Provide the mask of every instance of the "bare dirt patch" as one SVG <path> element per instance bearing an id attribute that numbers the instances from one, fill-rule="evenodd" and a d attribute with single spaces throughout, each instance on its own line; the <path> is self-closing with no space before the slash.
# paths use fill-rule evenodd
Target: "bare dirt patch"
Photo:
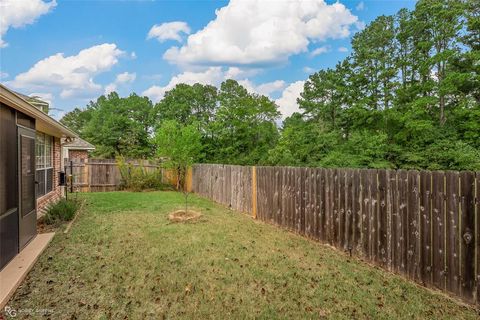
<path id="1" fill-rule="evenodd" d="M 192 210 L 188 210 L 187 212 L 184 210 L 176 210 L 168 215 L 168 219 L 173 222 L 188 222 L 193 221 L 201 217 L 202 215 L 200 212 Z"/>
<path id="2" fill-rule="evenodd" d="M 46 233 L 53 232 L 57 231 L 58 226 L 53 225 L 49 225 L 45 223 L 45 221 L 43 217 L 41 217 L 41 218 L 37 220 L 37 233 L 41 234 L 42 233 Z"/>

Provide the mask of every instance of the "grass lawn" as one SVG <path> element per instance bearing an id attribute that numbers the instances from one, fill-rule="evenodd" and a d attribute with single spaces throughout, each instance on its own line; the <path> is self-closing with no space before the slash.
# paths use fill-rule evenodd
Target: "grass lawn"
<path id="1" fill-rule="evenodd" d="M 327 246 L 314 242 L 272 226 L 255 221 L 248 217 L 192 195 L 190 199 L 193 206 L 202 211 L 203 217 L 194 223 L 177 224 L 168 222 L 167 216 L 173 209 L 181 208 L 183 195 L 171 192 L 130 193 L 129 192 L 83 194 L 87 204 L 68 235 L 59 233 L 8 304 L 16 309 L 48 310 L 50 319 L 202 319 L 206 318 L 273 319 L 325 318 L 344 319 L 358 318 L 371 319 L 413 318 L 422 319 L 479 319 L 474 309 L 459 305 L 444 296 L 430 292 L 396 276 L 349 257 Z M 20 313 L 17 318 L 26 317 Z"/>

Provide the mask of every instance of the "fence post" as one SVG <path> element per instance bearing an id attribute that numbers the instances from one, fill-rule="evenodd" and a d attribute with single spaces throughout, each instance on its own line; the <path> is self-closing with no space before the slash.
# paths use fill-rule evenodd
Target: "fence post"
<path id="1" fill-rule="evenodd" d="M 73 179 L 74 181 L 73 176 L 73 162 L 74 161 L 70 160 L 70 167 L 71 179 L 70 192 L 73 193 Z"/>
<path id="2" fill-rule="evenodd" d="M 252 217 L 255 219 L 257 219 L 257 187 L 256 170 L 256 166 L 252 166 Z"/>
<path id="3" fill-rule="evenodd" d="M 85 178 L 84 176 L 84 181 L 86 185 L 85 190 L 87 191 L 85 192 L 90 192 L 90 181 L 89 164 L 89 159 L 85 159 L 84 164 L 84 172 Z"/>
<path id="4" fill-rule="evenodd" d="M 192 168 L 191 166 L 187 168 L 186 176 L 185 181 L 185 187 L 187 192 L 192 192 L 193 178 L 192 172 Z"/>

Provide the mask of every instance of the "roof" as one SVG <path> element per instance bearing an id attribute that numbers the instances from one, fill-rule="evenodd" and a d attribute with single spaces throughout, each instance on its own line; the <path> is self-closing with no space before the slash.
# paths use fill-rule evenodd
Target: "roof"
<path id="1" fill-rule="evenodd" d="M 0 84 L 0 102 L 25 114 L 35 119 L 36 119 L 36 130 L 43 132 L 56 137 L 67 137 L 74 138 L 79 136 L 77 134 L 36 107 L 34 106 L 19 94 L 11 90 L 2 84 Z"/>
<path id="2" fill-rule="evenodd" d="M 73 141 L 62 144 L 62 147 L 64 147 L 70 150 L 95 150 L 95 146 L 88 142 L 78 137 L 73 140 Z"/>
<path id="3" fill-rule="evenodd" d="M 49 104 L 48 102 L 41 100 L 41 97 L 35 96 L 28 96 L 18 92 L 14 91 L 14 93 L 18 95 L 25 100 L 38 109 L 48 114 Z"/>

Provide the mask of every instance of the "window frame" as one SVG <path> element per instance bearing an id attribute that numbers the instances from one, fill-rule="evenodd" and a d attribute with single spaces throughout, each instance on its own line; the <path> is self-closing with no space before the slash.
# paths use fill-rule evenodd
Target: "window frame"
<path id="1" fill-rule="evenodd" d="M 37 199 L 53 191 L 54 187 L 53 182 L 53 166 L 54 158 L 53 154 L 54 144 L 54 137 L 47 134 L 41 132 L 37 132 L 35 141 L 36 143 L 35 151 L 36 165 L 36 178 L 37 182 L 36 193 L 36 197 Z M 47 188 L 48 184 L 46 183 L 50 180 L 51 182 L 49 188 Z"/>

